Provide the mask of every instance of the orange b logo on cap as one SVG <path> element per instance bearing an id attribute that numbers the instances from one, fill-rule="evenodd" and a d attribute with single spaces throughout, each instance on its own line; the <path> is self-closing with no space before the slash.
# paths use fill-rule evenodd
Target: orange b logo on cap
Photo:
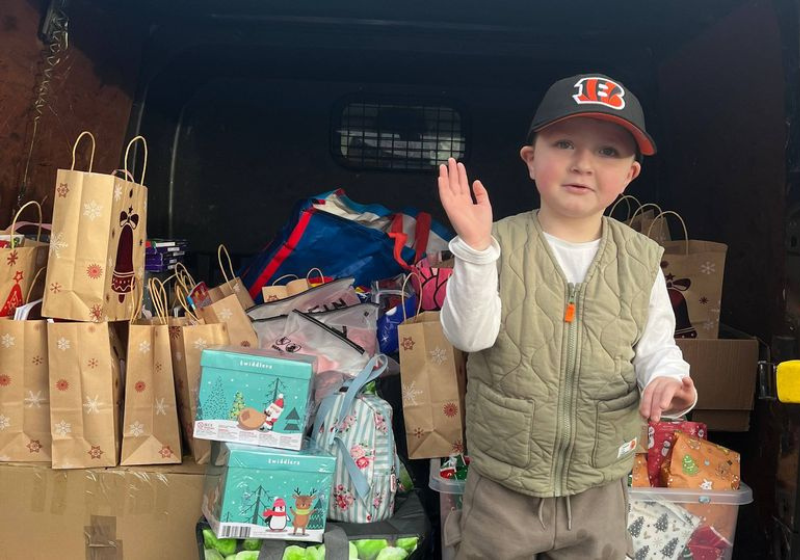
<path id="1" fill-rule="evenodd" d="M 583 78 L 574 85 L 578 92 L 572 98 L 579 104 L 596 104 L 603 105 L 616 110 L 622 110 L 625 106 L 625 101 L 624 99 L 625 91 L 622 86 L 610 79 L 597 77 L 590 77 L 588 78 Z"/>

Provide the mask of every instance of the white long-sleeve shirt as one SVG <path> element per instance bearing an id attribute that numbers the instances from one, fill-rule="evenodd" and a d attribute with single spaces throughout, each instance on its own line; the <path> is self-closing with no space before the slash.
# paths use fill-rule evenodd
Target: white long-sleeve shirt
<path id="1" fill-rule="evenodd" d="M 501 300 L 499 295 L 497 262 L 501 251 L 497 240 L 493 238 L 491 246 L 483 251 L 475 250 L 457 236 L 450 243 L 450 249 L 455 257 L 454 272 L 448 280 L 446 297 L 440 315 L 444 334 L 455 347 L 467 352 L 476 352 L 493 346 L 499 333 L 501 316 Z M 656 377 L 669 377 L 679 380 L 689 375 L 689 364 L 684 361 L 681 350 L 674 342 L 675 318 L 663 274 L 659 271 L 651 292 L 648 319 L 641 338 L 635 348 L 633 363 L 638 385 L 641 391 Z M 583 282 L 599 248 L 600 240 L 583 243 L 571 243 L 544 233 L 545 237 L 568 281 L 572 283 Z M 667 417 L 681 416 L 694 408 L 694 403 L 690 408 Z"/>

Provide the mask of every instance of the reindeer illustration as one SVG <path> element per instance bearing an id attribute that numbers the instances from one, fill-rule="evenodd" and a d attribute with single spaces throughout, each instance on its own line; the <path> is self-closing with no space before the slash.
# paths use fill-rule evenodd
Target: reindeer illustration
<path id="1" fill-rule="evenodd" d="M 676 279 L 673 274 L 669 273 L 665 276 L 669 297 L 676 317 L 676 325 L 675 338 L 697 338 L 697 332 L 690 320 L 689 315 L 688 305 L 682 292 L 687 291 L 691 286 L 691 280 L 687 278 Z M 667 261 L 662 261 L 661 268 L 666 269 L 669 264 Z"/>
<path id="2" fill-rule="evenodd" d="M 302 530 L 301 534 L 306 536 L 306 527 L 308 526 L 311 515 L 317 510 L 311 507 L 316 496 L 316 488 L 312 489 L 309 494 L 302 494 L 298 486 L 294 491 L 292 497 L 295 501 L 294 508 L 290 508 L 293 517 L 292 523 L 294 530 L 292 534 L 297 534 L 298 529 Z"/>

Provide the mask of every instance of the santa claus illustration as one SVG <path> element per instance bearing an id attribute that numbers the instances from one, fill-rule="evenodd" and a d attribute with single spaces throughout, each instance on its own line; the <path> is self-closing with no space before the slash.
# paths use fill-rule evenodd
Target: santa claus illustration
<path id="1" fill-rule="evenodd" d="M 260 429 L 262 431 L 269 431 L 273 429 L 275 424 L 279 418 L 283 411 L 284 405 L 284 394 L 279 394 L 276 400 L 267 407 L 264 411 L 265 419 L 263 424 Z"/>

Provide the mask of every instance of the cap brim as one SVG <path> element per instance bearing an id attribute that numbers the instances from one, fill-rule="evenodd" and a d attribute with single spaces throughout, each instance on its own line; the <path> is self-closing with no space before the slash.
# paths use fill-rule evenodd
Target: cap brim
<path id="1" fill-rule="evenodd" d="M 656 146 L 654 141 L 648 134 L 637 127 L 627 120 L 611 114 L 598 112 L 581 112 L 561 117 L 537 126 L 532 132 L 538 132 L 547 127 L 560 122 L 580 117 L 587 117 L 614 123 L 628 130 L 633 136 L 642 154 L 650 156 L 656 154 Z"/>

